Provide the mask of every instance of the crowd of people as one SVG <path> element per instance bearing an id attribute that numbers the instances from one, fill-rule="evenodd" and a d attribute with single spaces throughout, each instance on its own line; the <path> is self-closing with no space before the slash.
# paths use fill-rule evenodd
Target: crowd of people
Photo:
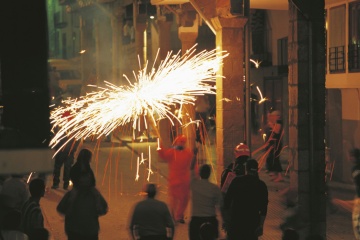
<path id="1" fill-rule="evenodd" d="M 243 239 L 255 240 L 264 234 L 264 224 L 266 220 L 268 204 L 268 189 L 266 184 L 259 176 L 259 164 L 257 160 L 251 158 L 250 149 L 246 144 L 240 143 L 234 147 L 234 160 L 222 172 L 220 186 L 209 180 L 212 170 L 211 165 L 207 164 L 198 165 L 197 158 L 198 148 L 190 149 L 185 135 L 178 135 L 170 148 L 160 145 L 158 152 L 160 160 L 168 163 L 168 203 L 156 199 L 157 189 L 156 184 L 150 183 L 144 185 L 145 199 L 136 203 L 130 212 L 129 223 L 129 232 L 132 239 L 149 240 L 164 240 L 173 239 L 177 224 L 185 224 L 185 211 L 189 202 L 191 209 L 188 225 L 188 240 L 212 240 L 219 239 L 220 235 L 219 231 L 224 230 L 227 240 Z M 96 179 L 90 165 L 93 153 L 88 149 L 82 148 L 77 155 L 76 163 L 65 168 L 63 189 L 68 190 L 58 204 L 56 210 L 65 217 L 64 227 L 68 240 L 99 240 L 99 217 L 108 213 L 108 203 L 96 187 Z M 3 183 L 0 193 L 0 239 L 49 240 L 50 236 L 49 232 L 44 226 L 44 219 L 39 201 L 45 195 L 45 182 L 43 178 L 32 179 L 28 185 L 21 175 L 14 174 Z M 352 173 L 356 187 L 357 196 L 354 201 L 359 200 L 360 178 L 360 149 L 354 149 L 349 153 L 354 165 Z M 282 240 L 300 240 L 299 234 L 296 230 L 289 227 L 283 229 Z M 359 226 L 360 219 L 359 208 L 355 207 L 353 213 L 354 232 L 357 240 L 360 235 Z M 59 162 L 55 158 L 55 168 L 53 182 L 53 187 L 58 188 L 60 182 L 58 178 Z M 72 148 L 64 148 L 68 153 L 63 155 L 73 159 L 76 151 Z M 320 235 L 309 235 L 305 240 L 324 239 Z M 69 180 L 73 183 L 72 189 L 68 189 Z"/>
<path id="2" fill-rule="evenodd" d="M 69 240 L 97 240 L 100 227 L 98 217 L 105 215 L 108 211 L 108 205 L 105 199 L 95 186 L 95 177 L 90 165 L 92 153 L 89 149 L 84 148 L 80 150 L 75 164 L 71 166 L 63 166 L 67 172 L 64 177 L 64 190 L 68 190 L 69 182 L 73 181 L 73 186 L 61 199 L 56 208 L 58 213 L 65 216 L 65 232 Z M 50 234 L 44 225 L 44 218 L 40 204 L 40 199 L 44 196 L 46 188 L 45 181 L 42 177 L 33 178 L 28 185 L 22 175 L 18 174 L 14 174 L 2 184 L 0 195 L 0 240 L 50 240 Z M 61 166 L 58 158 L 56 158 L 53 182 L 53 189 L 59 188 L 59 173 Z M 70 153 L 73 158 L 72 149 L 68 149 L 68 155 L 65 149 L 62 156 L 61 162 L 63 165 Z"/>

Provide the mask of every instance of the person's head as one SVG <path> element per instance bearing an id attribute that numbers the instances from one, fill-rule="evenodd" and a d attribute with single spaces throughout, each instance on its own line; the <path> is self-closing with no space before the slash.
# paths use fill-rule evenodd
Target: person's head
<path id="1" fill-rule="evenodd" d="M 182 135 L 178 135 L 175 139 L 173 143 L 173 146 L 178 149 L 184 149 L 187 141 L 187 139 L 185 135 L 181 134 Z"/>
<path id="2" fill-rule="evenodd" d="M 29 185 L 29 190 L 32 197 L 39 198 L 43 197 L 45 193 L 45 183 L 43 179 L 39 178 L 36 178 L 32 180 Z"/>
<path id="3" fill-rule="evenodd" d="M 90 164 L 90 163 L 92 156 L 92 152 L 88 149 L 84 148 L 83 150 L 82 148 L 78 155 L 77 160 L 78 163 L 81 164 Z"/>
<path id="4" fill-rule="evenodd" d="M 248 161 L 247 159 L 246 166 L 246 173 L 249 174 L 257 174 L 258 172 L 258 162 L 254 159 L 249 159 Z"/>
<path id="5" fill-rule="evenodd" d="M 351 161 L 355 164 L 360 164 L 360 149 L 356 148 L 354 148 L 350 150 L 350 153 L 349 151 Z"/>
<path id="6" fill-rule="evenodd" d="M 206 164 L 204 164 L 200 167 L 199 172 L 199 174 L 202 180 L 203 179 L 208 179 L 211 173 L 211 169 L 210 165 Z"/>
<path id="7" fill-rule="evenodd" d="M 282 240 L 299 240 L 299 236 L 298 232 L 294 229 L 290 228 L 283 230 Z"/>
<path id="8" fill-rule="evenodd" d="M 200 227 L 200 239 L 203 240 L 215 240 L 217 238 L 216 233 L 214 229 L 214 225 L 209 222 L 204 222 Z"/>
<path id="9" fill-rule="evenodd" d="M 244 157 L 248 158 L 250 155 L 250 151 L 249 147 L 245 144 L 243 143 L 238 144 L 234 149 L 234 152 L 235 158 Z"/>
<path id="10" fill-rule="evenodd" d="M 151 183 L 150 183 L 148 184 L 147 184 L 145 188 L 145 192 L 147 193 L 148 198 L 154 198 L 157 192 L 156 187 L 156 185 Z"/>

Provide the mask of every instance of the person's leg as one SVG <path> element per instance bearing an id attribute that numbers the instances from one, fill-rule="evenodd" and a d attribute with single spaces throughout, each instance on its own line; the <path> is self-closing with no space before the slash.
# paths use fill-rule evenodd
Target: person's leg
<path id="1" fill-rule="evenodd" d="M 63 156 L 62 158 L 63 153 L 61 152 L 59 152 L 55 157 L 54 167 L 53 174 L 53 183 L 52 188 L 55 189 L 59 187 L 60 179 L 60 171 L 63 164 Z"/>
<path id="2" fill-rule="evenodd" d="M 178 196 L 178 204 L 176 212 L 176 220 L 184 220 L 184 213 L 186 209 L 189 199 L 189 195 L 190 191 L 188 185 L 184 185 L 186 186 L 179 186 L 178 191 L 179 195 Z M 181 221 L 179 222 L 183 223 L 183 221 Z"/>
<path id="3" fill-rule="evenodd" d="M 176 194 L 175 193 L 176 191 L 173 186 L 169 186 L 168 190 L 169 192 L 168 191 L 169 201 L 169 209 L 172 216 L 174 220 L 176 220 L 175 216 L 176 214 L 177 198 Z"/>
<path id="4" fill-rule="evenodd" d="M 199 218 L 193 217 L 190 222 L 189 225 L 189 240 L 200 240 L 200 227 L 202 223 L 202 222 Z"/>
<path id="5" fill-rule="evenodd" d="M 70 170 L 72 166 L 74 161 L 74 156 L 72 155 L 68 155 L 64 160 L 63 180 L 63 187 L 66 191 L 68 189 L 70 178 Z"/>

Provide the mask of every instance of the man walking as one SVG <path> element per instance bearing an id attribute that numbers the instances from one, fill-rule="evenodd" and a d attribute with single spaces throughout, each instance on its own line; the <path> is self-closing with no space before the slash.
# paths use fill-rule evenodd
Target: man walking
<path id="1" fill-rule="evenodd" d="M 196 154 L 195 154 L 192 161 L 191 166 L 191 186 L 190 184 L 191 192 L 191 220 L 189 226 L 189 240 L 201 240 L 200 233 L 200 229 L 204 224 L 212 226 L 207 228 L 207 232 L 210 239 L 217 239 L 218 235 L 218 221 L 216 217 L 216 212 L 222 210 L 223 204 L 222 195 L 219 187 L 213 183 L 209 182 L 209 177 L 211 173 L 211 169 L 210 165 L 206 164 L 202 165 L 199 170 L 200 179 L 195 175 Z"/>
<path id="2" fill-rule="evenodd" d="M 130 231 L 132 239 L 141 240 L 167 240 L 173 238 L 174 230 L 174 223 L 167 205 L 163 202 L 155 199 L 156 192 L 156 188 L 155 184 L 147 184 L 146 189 L 147 195 L 146 199 L 137 203 L 131 216 L 130 225 Z"/>
<path id="3" fill-rule="evenodd" d="M 258 165 L 257 161 L 253 159 L 249 159 L 246 163 L 246 171 L 245 176 L 237 177 L 232 181 L 226 194 L 225 195 L 224 203 L 225 215 L 225 222 L 224 226 L 229 240 L 236 240 L 240 239 L 253 240 L 257 240 L 263 233 L 263 227 L 267 212 L 268 198 L 268 192 L 266 184 L 258 178 Z"/>

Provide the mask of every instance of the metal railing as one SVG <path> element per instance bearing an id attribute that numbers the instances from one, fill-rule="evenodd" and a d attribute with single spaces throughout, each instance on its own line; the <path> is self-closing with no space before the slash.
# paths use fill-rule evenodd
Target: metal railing
<path id="1" fill-rule="evenodd" d="M 343 46 L 339 46 L 337 47 L 330 47 L 329 50 L 329 67 L 330 73 L 334 73 L 345 72 L 345 47 Z"/>
<path id="2" fill-rule="evenodd" d="M 359 72 L 360 70 L 360 44 L 349 44 L 348 49 L 348 70 L 352 72 Z"/>

